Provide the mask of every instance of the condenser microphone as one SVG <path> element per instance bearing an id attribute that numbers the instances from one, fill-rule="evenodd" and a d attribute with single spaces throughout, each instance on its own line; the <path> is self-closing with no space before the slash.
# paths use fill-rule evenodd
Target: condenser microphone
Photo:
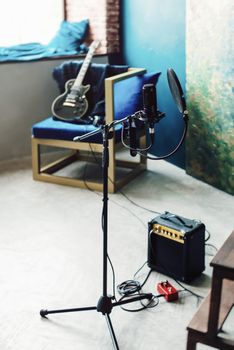
<path id="1" fill-rule="evenodd" d="M 145 122 L 147 122 L 149 126 L 149 133 L 151 138 L 151 142 L 153 143 L 154 137 L 154 124 L 158 121 L 157 118 L 158 115 L 157 110 L 157 105 L 156 88 L 154 84 L 145 84 L 143 87 L 143 109 Z"/>

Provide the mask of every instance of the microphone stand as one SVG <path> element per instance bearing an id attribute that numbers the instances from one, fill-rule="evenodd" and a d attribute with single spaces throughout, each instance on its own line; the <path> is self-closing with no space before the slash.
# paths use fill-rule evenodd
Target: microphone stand
<path id="1" fill-rule="evenodd" d="M 48 310 L 42 309 L 39 314 L 44 317 L 49 314 L 75 312 L 95 310 L 102 313 L 105 316 L 111 337 L 114 349 L 119 350 L 118 344 L 110 317 L 111 312 L 113 307 L 119 306 L 141 300 L 146 299 L 150 302 L 154 297 L 152 293 L 145 293 L 141 295 L 133 296 L 126 300 L 121 299 L 117 302 L 114 296 L 109 296 L 107 293 L 107 274 L 108 252 L 108 177 L 109 155 L 109 139 L 113 136 L 113 132 L 109 132 L 117 125 L 127 121 L 131 123 L 133 119 L 137 119 L 149 125 L 149 129 L 151 141 L 150 146 L 143 149 L 134 149 L 133 147 L 129 147 L 122 141 L 122 142 L 126 148 L 130 149 L 130 154 L 134 156 L 136 151 L 137 153 L 150 159 L 157 160 L 168 158 L 176 152 L 182 144 L 186 136 L 188 121 L 188 113 L 182 89 L 178 79 L 174 71 L 170 68 L 168 71 L 168 80 L 171 92 L 181 113 L 182 113 L 185 125 L 182 137 L 174 150 L 166 155 L 159 157 L 149 157 L 140 151 L 148 151 L 151 147 L 153 143 L 154 133 L 154 124 L 159 122 L 164 115 L 164 113 L 154 110 L 155 91 L 148 86 L 143 96 L 143 100 L 145 96 L 146 111 L 139 111 L 132 115 L 119 120 L 115 120 L 109 124 L 103 125 L 98 129 L 81 136 L 75 137 L 72 141 L 81 141 L 97 134 L 102 133 L 103 149 L 102 158 L 103 180 L 103 218 L 102 222 L 103 236 L 103 287 L 102 294 L 98 301 L 97 306 L 91 306 L 79 308 L 52 310 Z M 148 108 L 150 113 L 153 111 L 153 118 L 148 116 L 147 110 Z"/>
<path id="2" fill-rule="evenodd" d="M 116 301 L 114 297 L 107 294 L 107 274 L 108 252 L 108 177 L 109 155 L 109 139 L 113 136 L 113 132 L 110 133 L 110 129 L 113 129 L 116 125 L 124 122 L 130 119 L 135 117 L 134 115 L 132 116 L 128 116 L 124 118 L 105 125 L 96 130 L 86 134 L 82 136 L 76 137 L 72 140 L 77 141 L 81 141 L 99 133 L 102 133 L 103 149 L 102 159 L 103 179 L 103 248 L 103 285 L 102 294 L 98 301 L 97 306 L 91 306 L 79 308 L 75 308 L 54 310 L 50 310 L 42 309 L 39 314 L 44 317 L 49 314 L 64 313 L 86 311 L 95 310 L 102 313 L 105 316 L 108 327 L 112 341 L 114 350 L 119 350 L 119 347 L 111 320 L 110 315 L 112 308 L 118 306 L 146 299 L 150 301 L 153 297 L 153 293 L 145 293 L 142 295 L 134 296 L 125 300 Z"/>

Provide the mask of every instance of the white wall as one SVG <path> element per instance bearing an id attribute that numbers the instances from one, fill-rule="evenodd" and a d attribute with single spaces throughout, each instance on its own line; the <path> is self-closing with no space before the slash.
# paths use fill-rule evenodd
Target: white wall
<path id="1" fill-rule="evenodd" d="M 0 64 L 0 161 L 23 156 L 31 155 L 31 127 L 34 123 L 44 119 L 49 115 L 52 101 L 59 93 L 57 85 L 52 76 L 52 69 L 66 60 L 62 59 L 55 59 L 57 60 L 33 61 L 29 62 L 3 63 Z M 94 62 L 107 62 L 107 56 L 94 57 Z"/>

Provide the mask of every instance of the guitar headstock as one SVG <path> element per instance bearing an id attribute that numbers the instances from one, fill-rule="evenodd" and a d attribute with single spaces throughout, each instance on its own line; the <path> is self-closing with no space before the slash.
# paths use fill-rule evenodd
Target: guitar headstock
<path id="1" fill-rule="evenodd" d="M 96 41 L 93 41 L 89 47 L 89 52 L 94 53 L 100 45 L 101 44 L 100 41 L 94 40 Z"/>

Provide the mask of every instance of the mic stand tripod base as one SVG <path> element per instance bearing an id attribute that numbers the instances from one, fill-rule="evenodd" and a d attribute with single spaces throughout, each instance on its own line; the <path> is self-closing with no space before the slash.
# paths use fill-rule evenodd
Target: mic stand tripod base
<path id="1" fill-rule="evenodd" d="M 40 313 L 41 317 L 47 318 L 46 315 L 50 314 L 75 312 L 88 311 L 97 310 L 95 311 L 100 312 L 105 316 L 108 327 L 112 341 L 113 347 L 115 350 L 119 350 L 118 342 L 117 341 L 112 323 L 109 315 L 110 315 L 111 312 L 113 307 L 119 306 L 130 303 L 146 299 L 150 301 L 151 300 L 153 296 L 151 293 L 148 293 L 143 295 L 133 296 L 126 300 L 117 301 L 113 302 L 111 301 L 116 298 L 109 296 L 101 296 L 99 299 L 97 306 L 84 307 L 80 308 L 61 309 L 57 310 L 48 310 L 44 309 L 40 310 Z"/>
<path id="2" fill-rule="evenodd" d="M 78 312 L 85 311 L 96 310 L 102 312 L 106 319 L 107 324 L 111 338 L 113 346 L 113 347 L 115 350 L 119 350 L 118 342 L 117 341 L 114 330 L 109 314 L 112 308 L 112 305 L 109 306 L 109 302 L 107 310 L 111 309 L 110 310 L 109 313 L 104 312 L 104 308 L 106 308 L 106 302 L 103 302 L 102 298 L 109 298 L 107 297 L 101 297 L 99 300 L 98 305 L 100 308 L 100 303 L 103 307 L 102 311 L 97 309 L 99 308 L 94 306 L 92 307 L 74 308 L 70 309 L 52 310 L 46 310 L 44 309 L 40 310 L 40 313 L 41 317 L 47 318 L 46 315 L 50 314 L 61 313 Z"/>

